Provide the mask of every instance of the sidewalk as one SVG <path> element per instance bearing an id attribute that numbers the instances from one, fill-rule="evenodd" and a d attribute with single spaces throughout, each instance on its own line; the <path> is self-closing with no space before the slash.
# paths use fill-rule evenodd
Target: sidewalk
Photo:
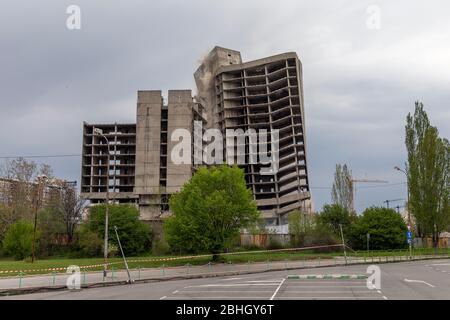
<path id="1" fill-rule="evenodd" d="M 210 264 L 198 266 L 189 265 L 178 267 L 162 268 L 130 269 L 130 274 L 133 281 L 160 281 L 173 279 L 207 277 L 261 272 L 274 271 L 332 266 L 340 266 L 345 265 L 345 257 L 335 257 L 335 258 L 307 260 L 262 262 L 241 264 Z M 17 277 L 0 278 L 0 294 L 4 295 L 10 290 L 18 289 L 23 290 L 35 288 L 60 289 L 66 288 L 66 282 L 70 274 L 54 273 L 50 274 Z M 103 279 L 103 271 L 91 272 L 80 272 L 80 282 L 82 287 L 88 287 L 94 285 L 109 285 L 122 283 L 128 281 L 127 271 L 123 270 L 118 271 L 109 269 L 107 279 Z M 404 256 L 387 256 L 385 257 L 372 257 L 368 258 L 360 257 L 347 257 L 347 264 L 365 264 L 409 261 L 408 257 Z M 448 255 L 429 255 L 425 256 L 414 256 L 413 260 L 431 259 L 448 257 Z"/>

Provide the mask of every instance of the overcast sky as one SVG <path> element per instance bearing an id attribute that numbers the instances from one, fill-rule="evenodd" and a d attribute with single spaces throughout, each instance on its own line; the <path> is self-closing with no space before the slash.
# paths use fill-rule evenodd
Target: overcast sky
<path id="1" fill-rule="evenodd" d="M 335 163 L 348 163 L 355 178 L 387 179 L 390 183 L 373 189 L 374 184 L 358 184 L 356 202 L 358 211 L 370 205 L 382 205 L 385 199 L 406 198 L 405 178 L 392 167 L 405 163 L 404 126 L 406 114 L 413 111 L 415 99 L 423 101 L 432 123 L 439 128 L 441 136 L 450 137 L 450 4 L 447 0 L 423 1 L 352 1 L 298 1 L 273 1 L 251 0 L 206 1 L 90 0 L 55 1 L 2 0 L 0 14 L 0 156 L 77 154 L 81 152 L 82 122 L 135 122 L 136 92 L 142 89 L 194 89 L 193 74 L 201 57 L 216 45 L 240 51 L 245 61 L 289 51 L 296 51 L 303 64 L 303 69 L 309 174 L 314 203 L 317 209 L 329 201 Z M 80 180 L 80 157 L 67 158 L 33 159 L 51 164 L 57 177 Z M 66 8 L 73 3 L 81 7 L 81 30 L 68 30 Z"/>

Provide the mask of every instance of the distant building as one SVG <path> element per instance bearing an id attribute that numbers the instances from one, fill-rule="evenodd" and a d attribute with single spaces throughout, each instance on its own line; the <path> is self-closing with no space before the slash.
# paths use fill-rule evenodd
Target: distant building
<path id="1" fill-rule="evenodd" d="M 170 156 L 176 141 L 171 140 L 175 129 L 185 129 L 193 135 L 192 145 L 199 133 L 195 130 L 194 121 L 202 123 L 204 129 L 217 129 L 223 134 L 223 159 L 232 160 L 244 170 L 247 183 L 268 226 L 286 225 L 288 213 L 296 210 L 311 213 L 311 200 L 306 153 L 306 141 L 302 72 L 302 64 L 295 53 L 286 53 L 244 63 L 238 51 L 216 47 L 204 58 L 194 75 L 198 93 L 194 98 L 189 90 L 169 90 L 167 104 L 163 103 L 161 91 L 138 91 L 136 124 L 96 124 L 84 123 L 81 188 L 81 195 L 93 203 L 105 202 L 107 188 L 110 190 L 112 201 L 136 203 L 139 207 L 142 220 L 159 220 L 169 212 L 168 203 L 171 194 L 179 191 L 184 183 L 189 180 L 199 163 L 194 147 L 191 155 L 192 163 L 175 164 Z M 264 144 L 269 155 L 278 155 L 277 169 L 271 174 L 263 174 L 261 170 L 267 165 L 248 161 L 244 163 L 236 162 L 234 137 L 227 136 L 227 130 L 250 132 L 254 130 L 266 130 L 270 134 L 275 132 L 279 134 L 278 150 L 272 150 L 271 137 L 265 142 L 258 141 L 258 147 Z M 109 141 L 110 157 L 110 169 L 107 173 L 108 146 L 104 138 L 94 134 L 94 128 L 100 128 Z M 250 139 L 247 135 L 243 146 L 247 160 L 251 155 Z"/>
<path id="2" fill-rule="evenodd" d="M 35 201 L 36 192 L 39 188 L 39 201 L 43 202 L 47 201 L 53 192 L 59 192 L 68 185 L 75 186 L 75 182 L 54 178 L 42 180 L 39 177 L 33 181 L 23 181 L 15 179 L 0 177 L 0 203 L 7 205 L 16 200 L 18 195 L 20 199 L 31 201 Z"/>

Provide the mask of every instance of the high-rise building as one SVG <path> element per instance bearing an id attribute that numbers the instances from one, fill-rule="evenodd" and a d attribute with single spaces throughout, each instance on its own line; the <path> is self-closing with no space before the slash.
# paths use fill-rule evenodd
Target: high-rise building
<path id="1" fill-rule="evenodd" d="M 225 138 L 228 129 L 248 131 L 250 129 L 258 130 L 265 129 L 269 132 L 279 130 L 278 171 L 272 175 L 260 174 L 262 164 L 251 164 L 248 160 L 241 166 L 245 171 L 247 183 L 251 189 L 260 210 L 268 225 L 284 223 L 285 214 L 297 209 L 305 212 L 310 210 L 310 197 L 306 156 L 304 107 L 302 77 L 302 65 L 296 53 L 285 53 L 253 61 L 243 63 L 239 52 L 215 46 L 194 75 L 198 89 L 198 98 L 207 110 L 208 124 L 220 129 Z M 237 143 L 224 138 L 224 152 L 226 156 Z M 270 139 L 267 139 L 267 150 L 271 149 Z M 245 152 L 250 152 L 248 146 Z M 247 136 L 246 143 L 250 142 Z"/>
<path id="2" fill-rule="evenodd" d="M 229 130 L 249 132 L 265 130 L 270 134 L 266 142 L 257 141 L 259 148 L 263 143 L 270 156 L 278 155 L 277 169 L 268 175 L 260 170 L 267 165 L 248 161 L 239 164 L 245 171 L 247 185 L 252 191 L 259 209 L 268 225 L 277 225 L 286 223 L 286 214 L 294 210 L 310 211 L 311 206 L 306 156 L 305 125 L 301 62 L 295 53 L 286 53 L 248 62 L 243 62 L 239 51 L 216 47 L 204 58 L 194 75 L 198 94 L 193 98 L 190 90 L 169 90 L 167 105 L 163 100 L 161 91 L 138 91 L 136 124 L 84 124 L 83 137 L 82 182 L 81 189 L 83 196 L 95 203 L 104 201 L 107 187 L 112 194 L 110 198 L 118 202 L 134 202 L 139 205 L 141 218 L 145 220 L 157 220 L 169 213 L 168 202 L 170 195 L 180 190 L 182 186 L 194 173 L 199 156 L 192 147 L 191 163 L 175 163 L 170 155 L 178 141 L 174 135 L 176 129 L 183 129 L 192 134 L 194 145 L 196 133 L 194 122 L 201 121 L 203 129 L 218 129 L 222 134 L 224 159 L 230 160 L 230 153 L 236 151 L 235 137 L 226 137 Z M 101 128 L 109 141 L 110 157 L 110 169 L 108 173 L 106 164 L 108 148 L 105 139 L 93 133 L 95 128 Z M 253 149 L 249 145 L 249 135 L 244 140 L 245 159 L 248 160 Z M 278 151 L 273 148 L 273 138 L 270 133 L 278 132 Z"/>
<path id="3" fill-rule="evenodd" d="M 194 101 L 190 90 L 168 90 L 168 104 L 164 104 L 161 91 L 138 91 L 137 103 L 136 124 L 96 124 L 84 123 L 83 128 L 82 172 L 81 183 L 81 195 L 93 203 L 103 203 L 106 199 L 106 192 L 109 187 L 109 200 L 118 203 L 136 203 L 139 207 L 141 220 L 158 220 L 169 212 L 168 203 L 170 195 L 180 190 L 181 186 L 191 177 L 195 167 L 190 164 L 174 164 L 168 151 L 173 149 L 174 142 L 169 139 L 175 129 L 186 129 L 189 133 L 193 132 L 194 121 L 204 122 L 201 106 Z M 102 129 L 102 135 L 96 134 L 94 129 Z M 108 173 L 108 150 L 110 152 Z"/>

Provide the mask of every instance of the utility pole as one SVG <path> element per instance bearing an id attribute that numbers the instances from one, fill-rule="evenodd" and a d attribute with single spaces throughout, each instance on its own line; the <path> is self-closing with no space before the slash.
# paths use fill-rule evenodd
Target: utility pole
<path id="1" fill-rule="evenodd" d="M 408 225 L 407 225 L 409 233 L 410 232 L 412 232 L 411 219 L 410 209 L 410 205 L 409 184 L 409 175 L 407 169 L 403 170 L 401 169 L 397 166 L 395 166 L 394 169 L 401 172 L 405 174 L 406 178 L 407 196 L 407 202 L 406 206 L 407 212 L 407 221 Z M 412 241 L 413 240 L 409 241 L 410 261 L 412 258 Z"/>
<path id="2" fill-rule="evenodd" d="M 344 239 L 343 231 L 342 226 L 342 224 L 339 224 L 340 228 L 341 235 L 342 241 L 342 245 L 344 253 L 345 263 L 346 266 L 347 264 L 347 260 L 346 247 Z"/>
<path id="3" fill-rule="evenodd" d="M 39 209 L 40 203 L 42 182 L 43 181 L 47 178 L 47 177 L 43 175 L 37 177 L 34 190 L 34 227 L 33 232 L 32 253 L 32 258 L 31 262 L 34 263 L 36 258 L 36 244 L 37 222 L 37 214 Z"/>
<path id="4" fill-rule="evenodd" d="M 99 128 L 93 128 L 93 133 L 102 137 L 106 141 L 107 149 L 107 162 L 106 185 L 106 199 L 105 216 L 105 220 L 104 243 L 104 261 L 103 278 L 105 279 L 107 275 L 108 253 L 108 239 L 109 217 L 109 181 L 110 159 L 110 148 L 109 141 L 105 135 L 103 134 L 103 130 Z"/>

